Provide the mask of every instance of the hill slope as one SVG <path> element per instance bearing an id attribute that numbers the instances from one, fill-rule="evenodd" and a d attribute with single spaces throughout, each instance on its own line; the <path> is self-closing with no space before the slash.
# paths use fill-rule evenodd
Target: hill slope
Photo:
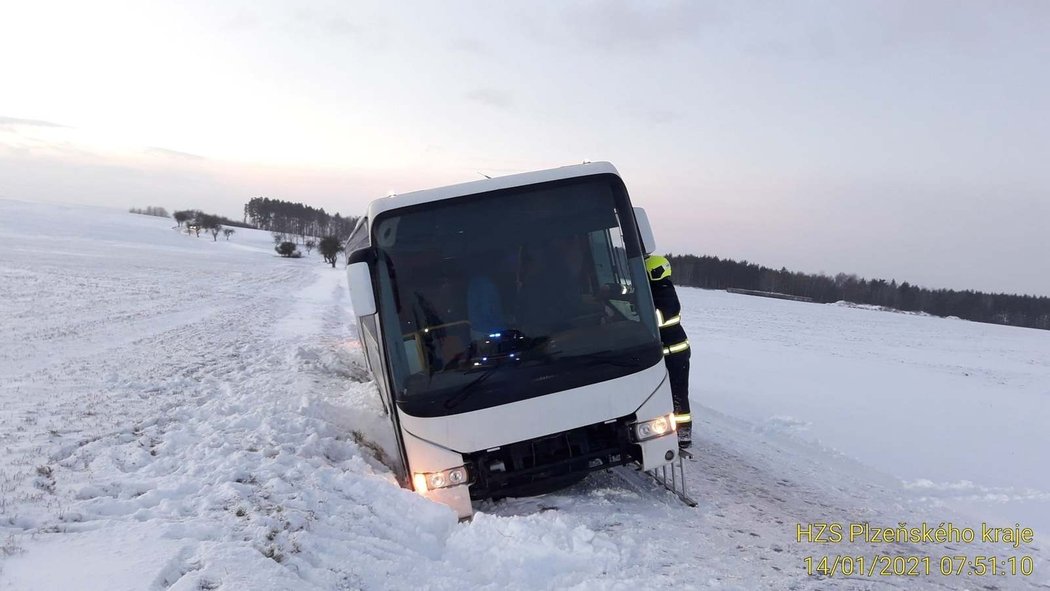
<path id="1" fill-rule="evenodd" d="M 805 577 L 804 558 L 829 554 L 1007 555 L 1003 545 L 855 544 L 824 546 L 795 542 L 797 523 L 870 521 L 878 525 L 949 521 L 974 528 L 985 518 L 1047 523 L 1047 483 L 1020 460 L 1006 462 L 1008 450 L 1045 455 L 1050 336 L 1024 330 L 683 289 L 687 327 L 695 345 L 693 381 L 697 420 L 696 461 L 688 465 L 691 493 L 702 502 L 696 510 L 619 472 L 600 473 L 556 495 L 483 504 L 473 523 L 457 523 L 451 511 L 398 487 L 361 436 L 383 443 L 382 416 L 354 338 L 344 273 L 315 259 L 287 260 L 274 256 L 268 234 L 240 229 L 229 243 L 172 232 L 169 221 L 108 210 L 0 201 L 0 236 L 9 247 L 0 257 L 0 478 L 0 590 L 45 589 L 449 589 L 622 588 L 817 589 L 830 588 L 1031 588 L 1050 574 L 1039 543 L 1014 552 L 1036 555 L 1036 576 L 1027 578 L 881 577 Z M 977 403 L 992 396 L 996 408 Z"/>

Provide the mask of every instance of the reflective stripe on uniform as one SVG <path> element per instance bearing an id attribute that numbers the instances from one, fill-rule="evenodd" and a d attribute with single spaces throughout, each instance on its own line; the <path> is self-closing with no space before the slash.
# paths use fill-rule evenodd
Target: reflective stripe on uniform
<path id="1" fill-rule="evenodd" d="M 689 344 L 688 340 L 663 348 L 664 355 L 667 355 L 680 352 L 685 350 L 689 348 Z"/>
<path id="2" fill-rule="evenodd" d="M 687 423 L 691 422 L 691 414 L 687 413 L 679 413 L 674 415 L 674 423 L 679 424 Z"/>
<path id="3" fill-rule="evenodd" d="M 659 328 L 665 328 L 673 326 L 680 324 L 681 320 L 680 315 L 677 315 L 667 320 L 659 323 Z M 658 319 L 661 319 L 663 316 L 658 313 Z"/>

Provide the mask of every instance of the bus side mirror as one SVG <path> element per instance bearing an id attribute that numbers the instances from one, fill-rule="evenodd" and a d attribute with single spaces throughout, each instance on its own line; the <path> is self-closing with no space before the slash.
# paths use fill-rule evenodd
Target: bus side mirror
<path id="1" fill-rule="evenodd" d="M 359 317 L 375 314 L 377 310 L 372 284 L 371 269 L 371 263 L 374 257 L 370 249 L 361 249 L 351 254 L 347 269 L 351 300 L 355 315 Z"/>
<path id="2" fill-rule="evenodd" d="M 646 213 L 643 208 L 635 207 L 634 212 L 636 220 L 644 254 L 649 255 L 656 251 L 656 247 L 654 235 Z"/>

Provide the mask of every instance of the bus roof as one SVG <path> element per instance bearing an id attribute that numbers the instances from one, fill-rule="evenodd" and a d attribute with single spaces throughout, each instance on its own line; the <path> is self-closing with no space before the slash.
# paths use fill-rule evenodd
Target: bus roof
<path id="1" fill-rule="evenodd" d="M 371 202 L 368 207 L 368 218 L 373 221 L 377 215 L 387 211 L 420 204 L 491 191 L 563 179 L 609 173 L 619 176 L 616 169 L 611 163 L 603 161 L 566 166 L 550 169 L 516 174 L 474 181 L 380 198 Z"/>

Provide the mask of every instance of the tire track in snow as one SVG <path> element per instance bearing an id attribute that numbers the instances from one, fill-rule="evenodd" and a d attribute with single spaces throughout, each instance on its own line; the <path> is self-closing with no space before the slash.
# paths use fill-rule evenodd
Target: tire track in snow
<path id="1" fill-rule="evenodd" d="M 695 460 L 686 462 L 688 490 L 701 505 L 694 509 L 682 505 L 673 495 L 643 478 L 622 479 L 616 472 L 597 472 L 572 488 L 539 497 L 483 503 L 482 510 L 505 519 L 578 519 L 597 535 L 616 540 L 622 554 L 635 559 L 622 561 L 615 576 L 597 580 L 682 588 L 777 589 L 957 589 L 961 587 L 993 589 L 1039 589 L 1038 579 L 996 577 L 989 580 L 961 577 L 827 577 L 806 575 L 804 558 L 828 555 L 869 556 L 880 555 L 933 556 L 935 568 L 940 555 L 994 555 L 1003 549 L 985 545 L 941 545 L 848 543 L 827 545 L 796 542 L 796 524 L 866 522 L 894 528 L 899 521 L 937 523 L 945 520 L 943 510 L 909 506 L 902 502 L 900 482 L 800 440 L 772 435 L 756 438 L 753 427 L 697 405 L 694 450 Z M 1047 568 L 1039 552 L 1037 572 Z"/>
<path id="2" fill-rule="evenodd" d="M 93 497 L 140 497 L 154 484 L 148 480 L 124 481 L 115 475 L 134 475 L 152 462 L 163 439 L 164 427 L 176 420 L 178 409 L 212 396 L 214 389 L 256 363 L 242 337 L 273 322 L 273 316 L 286 304 L 280 295 L 304 277 L 302 269 L 278 268 L 240 289 L 200 293 L 177 292 L 160 308 L 182 308 L 171 317 L 139 322 L 137 314 L 118 316 L 108 321 L 127 322 L 119 332 L 104 320 L 75 323 L 72 333 L 84 336 L 79 348 L 60 346 L 33 369 L 0 385 L 0 397 L 4 402 L 0 422 L 0 538 L 5 534 L 16 548 L 20 537 L 65 529 L 86 519 L 82 506 Z M 116 344 L 103 335 L 92 341 L 91 334 L 104 335 L 119 334 Z M 81 299 L 91 299 L 91 292 L 78 294 Z M 40 474 L 47 470 L 47 486 Z"/>

